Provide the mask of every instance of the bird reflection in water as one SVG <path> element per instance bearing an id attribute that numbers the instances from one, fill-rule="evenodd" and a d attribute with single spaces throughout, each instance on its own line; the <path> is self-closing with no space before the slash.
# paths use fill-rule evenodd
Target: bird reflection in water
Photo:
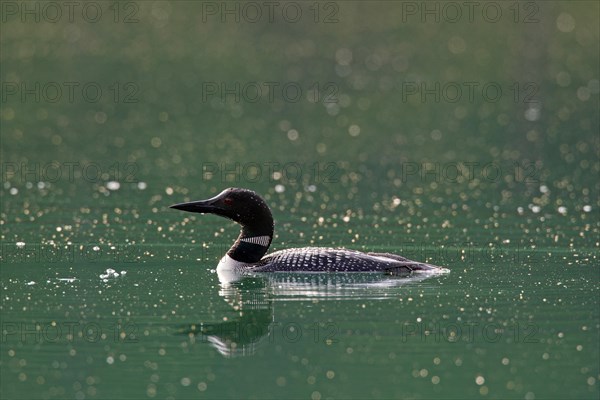
<path id="1" fill-rule="evenodd" d="M 274 343 L 273 328 L 279 326 L 276 322 L 276 303 L 293 301 L 356 300 L 379 300 L 396 298 L 402 295 L 402 286 L 419 282 L 440 274 L 408 274 L 404 276 L 387 276 L 376 273 L 285 273 L 284 272 L 238 277 L 234 280 L 221 280 L 219 295 L 238 313 L 235 318 L 217 322 L 204 322 L 187 326 L 179 332 L 188 335 L 192 342 L 200 341 L 208 343 L 225 357 L 234 357 L 254 355 L 258 348 L 268 343 Z"/>

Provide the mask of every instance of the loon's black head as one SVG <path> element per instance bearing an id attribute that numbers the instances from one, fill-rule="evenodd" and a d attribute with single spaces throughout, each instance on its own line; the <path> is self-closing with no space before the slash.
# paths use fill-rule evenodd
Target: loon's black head
<path id="1" fill-rule="evenodd" d="M 215 214 L 232 220 L 242 225 L 242 231 L 238 239 L 228 254 L 238 261 L 249 262 L 256 262 L 266 253 L 273 237 L 274 225 L 271 212 L 265 201 L 257 194 L 251 190 L 236 188 L 228 188 L 216 196 L 210 199 L 172 205 L 170 208 L 191 212 Z"/>

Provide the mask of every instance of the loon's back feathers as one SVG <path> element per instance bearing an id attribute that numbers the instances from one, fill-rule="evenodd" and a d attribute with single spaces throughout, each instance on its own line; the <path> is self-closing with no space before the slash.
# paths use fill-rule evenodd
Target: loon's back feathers
<path id="1" fill-rule="evenodd" d="M 178 204 L 170 207 L 190 212 L 215 214 L 233 220 L 241 225 L 242 229 L 238 238 L 217 267 L 217 272 L 222 271 L 275 272 L 279 271 L 294 272 L 382 272 L 390 274 L 403 274 L 415 271 L 446 271 L 430 264 L 412 261 L 399 255 L 387 253 L 364 253 L 359 251 L 336 248 L 322 248 L 312 247 L 282 250 L 266 255 L 274 234 L 274 224 L 271 212 L 265 201 L 256 193 L 247 189 L 229 188 L 211 199 Z"/>
<path id="2" fill-rule="evenodd" d="M 398 255 L 390 253 L 383 253 L 367 252 L 366 254 L 373 256 L 388 258 L 390 258 L 394 260 L 402 262 L 406 262 L 407 261 L 412 263 L 413 261 Z"/>
<path id="3" fill-rule="evenodd" d="M 281 250 L 265 256 L 259 262 L 252 265 L 250 269 L 255 272 L 297 271 L 316 272 L 383 272 L 391 274 L 398 274 L 409 273 L 416 270 L 428 270 L 434 267 L 415 262 L 399 256 L 387 253 L 366 253 L 340 248 L 328 248 L 308 247 L 306 248 L 296 248 Z"/>

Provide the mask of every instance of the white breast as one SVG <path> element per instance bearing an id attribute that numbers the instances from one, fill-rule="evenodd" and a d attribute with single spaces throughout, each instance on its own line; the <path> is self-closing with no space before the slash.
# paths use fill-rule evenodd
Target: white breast
<path id="1" fill-rule="evenodd" d="M 220 283 L 230 283 L 239 280 L 243 276 L 243 272 L 249 265 L 245 263 L 239 262 L 233 259 L 227 254 L 220 260 L 216 270 Z"/>

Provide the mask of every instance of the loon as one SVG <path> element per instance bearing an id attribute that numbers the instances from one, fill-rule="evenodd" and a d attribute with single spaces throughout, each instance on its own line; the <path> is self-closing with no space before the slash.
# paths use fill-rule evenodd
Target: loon
<path id="1" fill-rule="evenodd" d="M 273 272 L 379 272 L 390 275 L 409 274 L 413 272 L 447 272 L 447 270 L 430 264 L 416 262 L 395 254 L 370 252 L 366 253 L 342 248 L 329 248 L 311 247 L 287 249 L 274 252 L 265 256 L 273 238 L 274 230 L 274 223 L 271 211 L 264 199 L 250 189 L 228 188 L 216 196 L 209 199 L 172 205 L 171 208 L 189 212 L 215 214 L 232 220 L 241 225 L 241 231 L 236 241 L 219 263 L 216 273 Z"/>

